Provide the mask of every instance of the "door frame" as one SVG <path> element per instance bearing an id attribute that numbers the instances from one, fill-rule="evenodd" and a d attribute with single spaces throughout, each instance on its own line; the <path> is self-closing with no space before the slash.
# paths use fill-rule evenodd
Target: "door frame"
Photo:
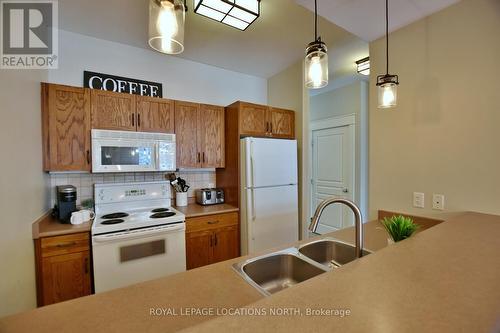
<path id="1" fill-rule="evenodd" d="M 356 147 L 356 114 L 350 114 L 348 115 L 331 117 L 317 120 L 311 121 L 308 136 L 309 134 L 310 152 L 308 158 L 308 164 L 310 172 L 310 177 L 309 182 L 311 190 L 309 192 L 309 217 L 312 217 L 316 208 L 314 204 L 313 181 L 314 174 L 313 163 L 313 156 L 314 152 L 313 145 L 313 132 L 315 131 L 348 126 L 349 127 L 350 139 L 350 144 L 352 148 L 352 159 L 351 163 L 352 167 L 352 197 L 355 202 L 356 200 L 357 191 L 356 172 L 357 168 Z M 309 238 L 309 233 L 307 233 L 307 238 Z"/>

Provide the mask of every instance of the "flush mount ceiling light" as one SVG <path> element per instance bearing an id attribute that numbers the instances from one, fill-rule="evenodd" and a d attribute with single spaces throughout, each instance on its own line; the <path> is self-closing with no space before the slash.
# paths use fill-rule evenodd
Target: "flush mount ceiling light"
<path id="1" fill-rule="evenodd" d="M 386 0 L 386 74 L 377 76 L 378 96 L 378 108 L 391 108 L 397 106 L 397 87 L 399 84 L 399 80 L 398 75 L 389 74 L 389 19 L 388 0 Z"/>
<path id="2" fill-rule="evenodd" d="M 315 0 L 315 11 L 314 16 L 315 34 L 315 38 L 313 42 L 309 43 L 306 49 L 305 66 L 305 84 L 308 89 L 318 89 L 328 85 L 328 61 L 327 48 L 325 43 L 321 41 L 321 37 L 318 37 L 317 28 L 317 0 Z"/>
<path id="3" fill-rule="evenodd" d="M 367 76 L 370 74 L 370 58 L 368 57 L 366 57 L 357 61 L 356 60 L 357 69 L 357 73 Z"/>
<path id="4" fill-rule="evenodd" d="M 260 16 L 260 0 L 194 0 L 194 12 L 238 29 L 240 30 L 244 30 Z"/>
<path id="5" fill-rule="evenodd" d="M 162 53 L 171 54 L 179 54 L 183 52 L 184 48 L 184 34 L 185 12 L 187 9 L 185 0 L 149 0 L 149 38 L 148 42 L 151 48 Z"/>

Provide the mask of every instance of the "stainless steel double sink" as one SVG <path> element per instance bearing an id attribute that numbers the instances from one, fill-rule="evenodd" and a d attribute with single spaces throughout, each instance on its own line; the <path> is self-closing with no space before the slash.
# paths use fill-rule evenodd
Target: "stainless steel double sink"
<path id="1" fill-rule="evenodd" d="M 264 295 L 268 296 L 299 283 L 348 263 L 356 259 L 354 246 L 350 244 L 331 238 L 325 238 L 304 244 L 298 247 L 294 247 L 249 259 L 239 263 L 234 264 L 233 267 L 247 282 L 258 290 Z M 363 255 L 371 254 L 371 251 L 363 250 Z"/>

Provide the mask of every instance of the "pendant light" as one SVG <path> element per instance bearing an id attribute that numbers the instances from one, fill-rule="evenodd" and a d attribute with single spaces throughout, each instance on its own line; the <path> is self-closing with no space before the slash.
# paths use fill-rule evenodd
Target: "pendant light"
<path id="1" fill-rule="evenodd" d="M 319 89 L 328 85 L 328 61 L 327 48 L 325 43 L 321 41 L 321 37 L 318 37 L 317 28 L 317 0 L 315 0 L 315 12 L 314 16 L 315 24 L 315 39 L 313 42 L 309 43 L 306 49 L 305 66 L 305 84 L 308 89 Z"/>
<path id="2" fill-rule="evenodd" d="M 151 48 L 162 53 L 171 54 L 179 54 L 183 52 L 184 48 L 184 34 L 185 12 L 187 8 L 185 0 L 149 0 L 149 39 L 148 41 Z"/>
<path id="3" fill-rule="evenodd" d="M 380 75 L 377 77 L 378 95 L 378 108 L 391 108 L 397 106 L 397 87 L 399 84 L 399 80 L 398 75 L 393 75 L 389 74 L 389 19 L 388 0 L 386 0 L 386 75 Z"/>

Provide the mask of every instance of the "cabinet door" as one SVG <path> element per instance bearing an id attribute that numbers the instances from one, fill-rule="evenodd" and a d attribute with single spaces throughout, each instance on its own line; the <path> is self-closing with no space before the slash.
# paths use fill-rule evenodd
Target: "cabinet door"
<path id="1" fill-rule="evenodd" d="M 43 305 L 51 304 L 88 295 L 91 293 L 90 280 L 90 262 L 89 251 L 47 257 L 42 259 L 41 271 L 43 287 Z"/>
<path id="2" fill-rule="evenodd" d="M 215 231 L 213 252 L 212 263 L 214 263 L 238 257 L 239 256 L 238 233 L 238 226 L 233 226 L 222 228 Z"/>
<path id="3" fill-rule="evenodd" d="M 276 108 L 270 108 L 269 112 L 270 132 L 273 137 L 294 139 L 295 135 L 295 125 L 294 121 L 295 117 L 295 113 L 293 111 Z"/>
<path id="4" fill-rule="evenodd" d="M 225 112 L 223 107 L 210 105 L 205 105 L 201 104 L 199 109 L 198 146 L 202 154 L 201 164 L 203 168 L 223 168 L 225 165 L 225 157 L 224 116 Z"/>
<path id="5" fill-rule="evenodd" d="M 137 126 L 135 95 L 99 90 L 91 90 L 91 102 L 92 128 L 99 129 L 135 131 Z"/>
<path id="6" fill-rule="evenodd" d="M 90 94 L 88 89 L 50 84 L 42 84 L 42 117 L 43 149 L 44 169 L 47 171 L 90 171 L 91 167 L 90 154 Z"/>
<path id="7" fill-rule="evenodd" d="M 179 168 L 201 168 L 201 153 L 197 146 L 198 113 L 199 108 L 199 104 L 179 101 L 175 101 L 175 122 L 176 144 L 177 166 Z"/>
<path id="8" fill-rule="evenodd" d="M 137 103 L 137 130 L 144 132 L 169 133 L 174 133 L 174 101 L 165 99 L 149 97 L 138 96 L 136 97 Z"/>
<path id="9" fill-rule="evenodd" d="M 202 231 L 186 233 L 186 263 L 187 269 L 191 269 L 207 265 L 211 263 L 212 254 L 213 250 L 213 233 L 210 229 L 206 231 Z"/>
<path id="10" fill-rule="evenodd" d="M 267 136 L 269 126 L 267 112 L 268 114 L 268 108 L 269 107 L 246 103 L 240 103 L 240 134 L 250 136 Z"/>

